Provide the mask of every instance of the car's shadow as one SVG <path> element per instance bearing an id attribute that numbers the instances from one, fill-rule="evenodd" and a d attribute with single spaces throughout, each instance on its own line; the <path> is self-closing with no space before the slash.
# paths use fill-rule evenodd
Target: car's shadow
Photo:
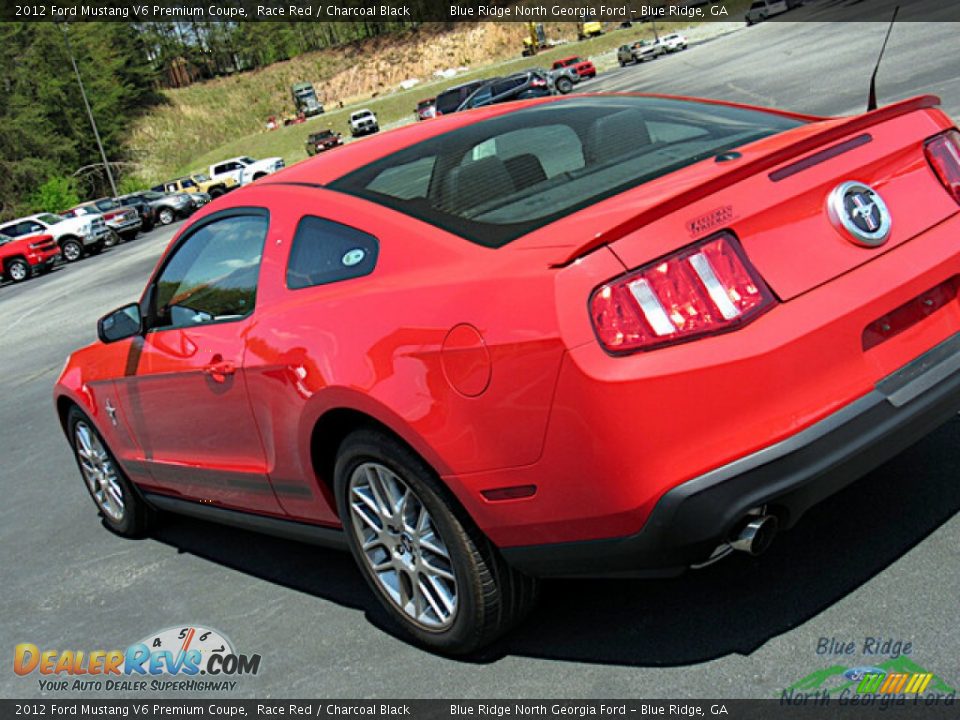
<path id="1" fill-rule="evenodd" d="M 770 639 L 802 623 L 848 595 L 897 560 L 960 510 L 960 456 L 954 451 L 960 424 L 956 419 L 854 485 L 811 510 L 794 529 L 779 536 L 769 551 L 758 559 L 738 554 L 707 568 L 670 580 L 555 580 L 544 583 L 539 607 L 521 626 L 470 662 L 490 662 L 512 655 L 595 663 L 646 666 L 688 665 L 734 653 L 749 654 Z M 190 553 L 274 583 L 365 611 L 368 620 L 383 630 L 393 633 L 389 620 L 370 593 L 348 554 L 181 518 L 169 518 L 154 538 Z"/>

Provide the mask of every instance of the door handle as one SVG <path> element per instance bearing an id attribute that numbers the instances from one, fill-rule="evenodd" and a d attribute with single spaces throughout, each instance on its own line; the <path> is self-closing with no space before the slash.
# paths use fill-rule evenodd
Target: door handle
<path id="1" fill-rule="evenodd" d="M 219 354 L 214 356 L 210 364 L 203 368 L 203 372 L 209 376 L 215 381 L 221 383 L 225 382 L 227 376 L 235 374 L 236 370 L 235 364 L 228 361 L 224 361 Z"/>

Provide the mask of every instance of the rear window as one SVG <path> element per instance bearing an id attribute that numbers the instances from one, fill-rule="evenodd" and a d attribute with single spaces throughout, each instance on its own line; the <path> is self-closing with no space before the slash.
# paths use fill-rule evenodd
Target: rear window
<path id="1" fill-rule="evenodd" d="M 332 182 L 329 188 L 374 201 L 488 247 L 498 247 L 575 211 L 699 161 L 802 124 L 797 120 L 759 111 L 672 99 L 614 96 L 573 98 L 523 109 L 441 134 L 360 168 Z"/>

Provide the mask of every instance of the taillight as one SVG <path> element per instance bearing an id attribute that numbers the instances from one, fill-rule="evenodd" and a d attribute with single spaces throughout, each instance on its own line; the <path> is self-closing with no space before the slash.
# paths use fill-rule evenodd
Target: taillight
<path id="1" fill-rule="evenodd" d="M 108 212 L 103 215 L 103 216 L 105 220 L 109 220 L 113 219 L 119 215 L 119 213 L 117 212 Z"/>
<path id="2" fill-rule="evenodd" d="M 729 233 L 722 233 L 677 252 L 596 289 L 590 300 L 590 313 L 598 339 L 609 352 L 618 353 L 645 350 L 735 329 L 751 321 L 775 304 L 772 293 L 750 264 L 735 237 Z"/>
<path id="3" fill-rule="evenodd" d="M 531 82 L 531 86 L 536 87 L 547 87 L 547 81 L 543 79 L 538 78 L 534 78 Z"/>
<path id="4" fill-rule="evenodd" d="M 925 154 L 928 161 L 943 186 L 956 202 L 960 203 L 960 133 L 954 128 L 927 141 L 925 148 Z"/>

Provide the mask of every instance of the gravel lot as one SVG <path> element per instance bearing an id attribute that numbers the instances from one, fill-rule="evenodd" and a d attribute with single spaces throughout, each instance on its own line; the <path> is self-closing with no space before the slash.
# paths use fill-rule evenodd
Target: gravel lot
<path id="1" fill-rule="evenodd" d="M 154 631 L 184 623 L 200 623 L 224 631 L 240 652 L 263 655 L 261 674 L 242 679 L 234 694 L 247 697 L 777 697 L 783 687 L 832 664 L 876 665 L 886 658 L 862 654 L 863 640 L 872 636 L 912 643 L 911 660 L 954 685 L 960 684 L 956 556 L 960 535 L 960 455 L 956 451 L 959 426 L 955 421 L 815 511 L 760 559 L 737 557 L 672 582 L 552 582 L 545 585 L 541 607 L 524 626 L 476 662 L 452 661 L 425 653 L 394 637 L 347 555 L 189 520 L 172 519 L 154 538 L 136 542 L 119 539 L 101 528 L 54 416 L 50 388 L 69 351 L 94 339 L 96 317 L 136 296 L 173 229 L 168 228 L 22 285 L 0 287 L 0 484 L 0 541 L 5 552 L 1 593 L 0 648 L 10 654 L 16 643 L 88 650 L 122 648 Z M 710 96 L 825 114 L 856 112 L 865 108 L 868 78 L 885 29 L 884 25 L 770 23 L 737 31 L 656 62 L 606 72 L 584 90 L 632 90 Z M 904 24 L 895 30 L 878 83 L 882 102 L 928 92 L 942 94 L 945 108 L 960 118 L 960 64 L 956 25 Z M 37 676 L 15 677 L 8 654 L 0 682 L 2 697 L 40 697 Z M 856 657 L 837 659 L 816 654 L 820 637 L 857 642 Z"/>

